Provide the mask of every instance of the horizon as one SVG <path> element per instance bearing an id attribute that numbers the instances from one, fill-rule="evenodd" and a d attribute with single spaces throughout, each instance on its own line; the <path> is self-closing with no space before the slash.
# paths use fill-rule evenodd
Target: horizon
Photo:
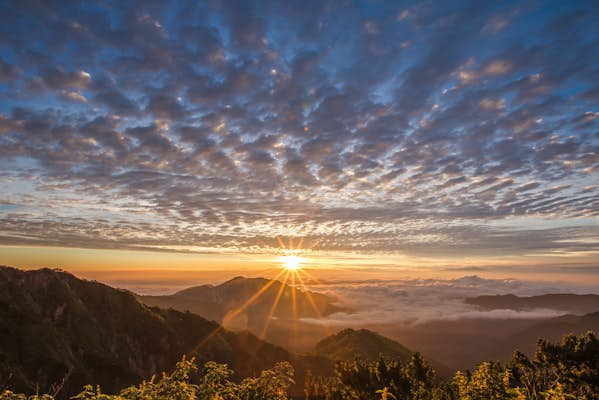
<path id="1" fill-rule="evenodd" d="M 238 278 L 250 279 L 259 278 L 269 282 L 276 281 L 295 287 L 301 291 L 309 291 L 326 292 L 336 287 L 369 284 L 389 289 L 394 286 L 418 283 L 423 285 L 438 284 L 450 287 L 455 284 L 465 281 L 474 281 L 472 293 L 477 293 L 477 283 L 493 283 L 501 287 L 505 284 L 513 284 L 513 290 L 495 294 L 517 294 L 521 295 L 569 293 L 574 294 L 599 294 L 596 282 L 598 274 L 595 268 L 588 271 L 575 273 L 562 271 L 572 266 L 559 268 L 555 271 L 539 273 L 525 269 L 512 269 L 496 271 L 476 267 L 468 268 L 431 268 L 424 271 L 420 269 L 370 269 L 357 271 L 353 268 L 344 268 L 314 269 L 307 267 L 300 267 L 297 271 L 278 266 L 261 269 L 231 270 L 216 269 L 208 270 L 188 269 L 184 270 L 162 269 L 67 269 L 50 266 L 39 266 L 28 268 L 3 265 L 7 267 L 33 271 L 45 268 L 69 273 L 80 279 L 96 281 L 118 289 L 123 289 L 139 295 L 170 295 L 182 290 L 205 285 L 217 286 Z"/>

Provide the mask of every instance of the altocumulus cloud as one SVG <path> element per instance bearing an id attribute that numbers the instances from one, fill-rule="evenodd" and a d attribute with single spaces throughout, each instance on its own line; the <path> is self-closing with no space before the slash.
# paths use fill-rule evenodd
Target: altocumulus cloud
<path id="1" fill-rule="evenodd" d="M 200 244 L 205 248 L 269 251 L 276 235 L 305 237 L 326 250 L 379 251 L 416 255 L 597 254 L 599 201 L 599 83 L 598 9 L 586 1 L 551 4 L 528 2 L 375 3 L 315 1 L 137 2 L 3 2 L 0 6 L 0 203 L 12 206 L 0 208 L 0 243 L 134 249 L 159 247 L 168 252 Z M 542 222 L 532 226 L 522 222 L 532 218 Z"/>

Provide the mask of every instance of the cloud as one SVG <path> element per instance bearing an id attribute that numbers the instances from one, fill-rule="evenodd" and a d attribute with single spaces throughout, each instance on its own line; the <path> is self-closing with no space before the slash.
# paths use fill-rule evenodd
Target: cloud
<path id="1" fill-rule="evenodd" d="M 482 98 L 479 103 L 480 107 L 486 110 L 501 110 L 505 108 L 505 101 L 502 99 L 498 99 Z"/>
<path id="2" fill-rule="evenodd" d="M 91 76 L 88 72 L 81 70 L 67 71 L 62 66 L 51 68 L 45 68 L 42 72 L 40 76 L 36 76 L 30 84 L 33 87 L 45 88 L 54 90 L 77 89 L 85 89 L 91 81 Z"/>
<path id="3" fill-rule="evenodd" d="M 5 61 L 4 59 L 0 58 L 0 81 L 10 81 L 17 78 L 18 77 L 20 72 L 18 67 Z"/>
<path id="4" fill-rule="evenodd" d="M 159 94 L 161 95 L 153 96 L 149 101 L 146 110 L 158 118 L 164 118 L 172 120 L 182 120 L 186 115 L 186 111 L 185 109 L 178 100 L 167 95 Z"/>
<path id="5" fill-rule="evenodd" d="M 60 96 L 66 100 L 81 103 L 87 103 L 87 100 L 85 96 L 78 92 L 74 91 L 63 91 Z"/>
<path id="6" fill-rule="evenodd" d="M 321 243 L 321 250 L 393 253 L 420 257 L 571 255 L 590 258 L 599 251 L 596 228 L 599 163 L 597 88 L 595 8 L 574 2 L 559 10 L 543 4 L 490 6 L 486 4 L 448 3 L 441 6 L 377 4 L 368 13 L 351 3 L 339 8 L 328 2 L 295 3 L 261 2 L 195 3 L 186 7 L 131 1 L 114 10 L 92 2 L 80 7 L 43 8 L 33 3 L 2 4 L 3 49 L 0 59 L 1 90 L 11 92 L 0 103 L 0 147 L 5 173 L 0 192 L 20 209 L 0 211 L 2 243 L 114 248 L 169 247 L 172 251 L 202 242 L 216 248 L 271 252 L 278 244 L 268 238 L 278 235 L 310 238 Z"/>
<path id="7" fill-rule="evenodd" d="M 365 281 L 329 280 L 320 284 L 310 283 L 310 290 L 332 295 L 339 299 L 340 304 L 350 307 L 355 311 L 348 313 L 337 313 L 327 317 L 327 322 L 331 324 L 360 326 L 366 324 L 420 324 L 435 320 L 457 320 L 467 318 L 514 319 L 546 318 L 565 314 L 567 312 L 545 309 L 536 309 L 523 311 L 505 310 L 484 311 L 464 302 L 465 298 L 474 296 L 512 293 L 521 296 L 530 296 L 551 293 L 588 293 L 588 288 L 560 283 L 545 283 L 512 279 L 487 279 L 474 275 L 451 279 L 414 279 L 408 278 L 392 280 L 371 280 Z"/>
<path id="8" fill-rule="evenodd" d="M 94 99 L 97 103 L 108 108 L 110 111 L 120 115 L 123 114 L 134 114 L 138 113 L 138 106 L 135 101 L 131 99 L 117 89 L 112 87 L 100 88 L 95 92 Z"/>

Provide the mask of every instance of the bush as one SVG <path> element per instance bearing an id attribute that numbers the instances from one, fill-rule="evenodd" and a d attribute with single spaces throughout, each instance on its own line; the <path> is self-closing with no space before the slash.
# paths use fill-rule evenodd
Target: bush
<path id="1" fill-rule="evenodd" d="M 291 365 L 285 362 L 277 364 L 274 368 L 263 371 L 258 377 L 245 379 L 238 383 L 231 381 L 232 372 L 226 365 L 213 362 L 206 363 L 200 377 L 200 384 L 191 383 L 192 374 L 196 373 L 198 369 L 193 360 L 188 360 L 184 357 L 176 366 L 173 372 L 169 374 L 164 373 L 158 380 L 154 377 L 135 386 L 128 387 L 116 395 L 104 394 L 100 387 L 85 386 L 79 394 L 73 397 L 74 400 L 188 400 L 192 399 L 205 400 L 287 400 L 289 385 L 293 383 L 293 369 Z M 36 395 L 27 397 L 23 394 L 16 394 L 7 390 L 0 394 L 0 400 L 54 400 L 51 395 Z"/>
<path id="2" fill-rule="evenodd" d="M 488 399 L 501 400 L 516 399 L 555 400 L 580 399 L 599 400 L 599 341 L 593 333 L 579 336 L 566 335 L 560 343 L 555 344 L 539 339 L 534 359 L 530 359 L 520 352 L 516 352 L 507 367 L 491 361 L 482 363 L 472 371 L 457 372 L 451 382 L 435 382 L 434 371 L 419 354 L 415 353 L 407 363 L 381 358 L 375 362 L 354 361 L 337 363 L 334 377 L 314 377 L 309 373 L 306 378 L 305 390 L 306 400 L 369 400 L 379 398 L 386 400 L 471 400 Z M 288 388 L 294 383 L 292 366 L 286 362 L 277 364 L 274 368 L 262 371 L 258 376 L 235 382 L 231 379 L 233 373 L 226 364 L 207 362 L 200 373 L 193 359 L 188 360 L 184 357 L 170 374 L 163 373 L 159 380 L 153 377 L 135 386 L 128 387 L 115 395 L 103 393 L 100 387 L 85 386 L 73 400 L 288 400 Z M 6 390 L 0 394 L 0 400 L 54 400 L 48 394 L 27 396 Z"/>

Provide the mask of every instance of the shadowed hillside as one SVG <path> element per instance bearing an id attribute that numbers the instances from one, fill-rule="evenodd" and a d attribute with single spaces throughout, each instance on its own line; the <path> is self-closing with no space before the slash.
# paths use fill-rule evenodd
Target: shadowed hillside
<path id="1" fill-rule="evenodd" d="M 334 359 L 349 361 L 358 358 L 368 361 L 373 361 L 382 356 L 399 359 L 405 362 L 410 358 L 412 352 L 401 344 L 372 331 L 364 329 L 357 330 L 351 329 L 345 329 L 337 333 L 325 338 L 316 344 L 314 351 L 315 353 L 327 356 Z"/>
<path id="2" fill-rule="evenodd" d="M 79 391 L 83 384 L 100 384 L 108 390 L 115 391 L 160 371 L 172 369 L 183 354 L 191 354 L 201 361 L 213 360 L 229 364 L 239 377 L 249 376 L 280 361 L 289 361 L 295 366 L 297 378 L 302 380 L 307 368 L 321 374 L 332 371 L 332 363 L 324 358 L 296 356 L 279 347 L 260 340 L 248 332 L 233 333 L 225 330 L 217 324 L 194 314 L 149 307 L 139 302 L 132 293 L 115 289 L 99 283 L 81 280 L 68 273 L 47 269 L 24 271 L 0 266 L 0 386 L 30 392 L 38 390 L 56 392 L 62 397 L 67 397 Z M 301 384 L 297 390 L 301 394 Z"/>
<path id="3" fill-rule="evenodd" d="M 399 360 L 404 363 L 408 362 L 414 352 L 398 342 L 372 331 L 365 329 L 354 330 L 348 328 L 327 337 L 318 342 L 314 349 L 314 353 L 319 355 L 326 356 L 334 360 L 351 361 L 357 358 L 366 361 L 375 361 L 382 357 L 389 359 Z M 430 364 L 440 376 L 445 377 L 451 376 L 452 372 L 448 367 L 437 361 L 433 360 L 429 360 Z"/>

